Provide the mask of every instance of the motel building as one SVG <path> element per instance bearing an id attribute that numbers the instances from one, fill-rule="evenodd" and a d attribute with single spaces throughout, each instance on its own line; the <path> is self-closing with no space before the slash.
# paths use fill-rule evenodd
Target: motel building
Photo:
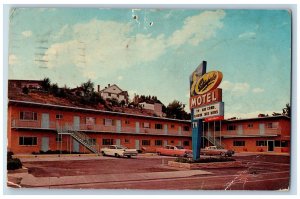
<path id="1" fill-rule="evenodd" d="M 142 152 L 155 152 L 155 149 L 167 145 L 179 145 L 188 149 L 192 149 L 192 134 L 191 121 L 166 118 L 152 115 L 146 112 L 136 111 L 107 111 L 98 108 L 74 105 L 72 102 L 62 98 L 51 96 L 43 97 L 38 92 L 25 94 L 16 88 L 9 88 L 8 97 L 8 128 L 7 132 L 8 150 L 16 154 L 28 154 L 51 151 L 61 151 L 83 153 L 99 153 L 100 149 L 106 146 L 114 144 L 136 149 Z M 285 153 L 290 151 L 290 118 L 285 116 L 270 116 L 245 119 L 240 119 L 205 122 L 203 126 L 202 147 L 214 145 L 222 148 L 231 149 L 237 152 L 271 152 Z"/>

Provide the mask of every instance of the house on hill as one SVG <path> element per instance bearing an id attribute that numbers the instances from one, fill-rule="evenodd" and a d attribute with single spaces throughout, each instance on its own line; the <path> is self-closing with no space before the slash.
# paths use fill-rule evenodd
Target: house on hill
<path id="1" fill-rule="evenodd" d="M 99 88 L 101 86 L 98 86 L 98 92 L 99 92 L 101 96 L 104 100 L 108 99 L 112 99 L 112 98 L 116 99 L 120 102 L 124 100 L 127 105 L 129 97 L 129 96 L 127 91 L 124 91 L 121 89 L 115 84 L 112 85 L 108 84 L 108 86 L 101 90 Z"/>

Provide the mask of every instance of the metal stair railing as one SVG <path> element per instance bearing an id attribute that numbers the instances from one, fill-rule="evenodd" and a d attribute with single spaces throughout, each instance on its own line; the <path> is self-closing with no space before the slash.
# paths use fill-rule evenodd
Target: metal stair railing
<path id="1" fill-rule="evenodd" d="M 99 154 L 99 146 L 98 144 L 93 142 L 91 138 L 85 134 L 86 133 L 76 131 L 72 131 L 71 136 L 74 138 L 83 145 L 91 151 L 95 153 Z"/>
<path id="2" fill-rule="evenodd" d="M 213 144 L 218 148 L 222 149 L 226 148 L 226 145 L 224 143 L 220 143 L 220 141 L 219 141 L 215 138 L 214 140 L 213 137 L 208 135 L 204 135 L 204 136 L 209 142 Z"/>
<path id="3" fill-rule="evenodd" d="M 84 133 L 77 130 L 71 125 L 66 124 L 63 126 L 58 126 L 56 127 L 58 135 L 59 134 L 66 134 L 71 136 L 72 137 L 81 144 L 94 153 L 100 154 L 100 147 L 97 143 L 93 142 L 91 138 Z"/>

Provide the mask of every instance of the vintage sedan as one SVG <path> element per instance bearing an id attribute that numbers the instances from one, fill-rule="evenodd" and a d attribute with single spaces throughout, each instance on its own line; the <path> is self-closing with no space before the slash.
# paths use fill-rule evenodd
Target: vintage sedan
<path id="1" fill-rule="evenodd" d="M 182 146 L 178 146 L 166 145 L 165 147 L 159 148 L 156 149 L 156 153 L 159 155 L 175 156 L 178 157 L 192 157 L 192 151 L 188 149 L 184 149 Z"/>
<path id="2" fill-rule="evenodd" d="M 205 148 L 200 150 L 200 154 L 205 155 L 211 155 L 209 156 L 219 155 L 224 157 L 226 156 L 231 157 L 234 153 L 234 151 L 225 149 L 220 149 L 215 146 L 207 146 L 209 147 L 205 147 Z"/>
<path id="3" fill-rule="evenodd" d="M 101 149 L 100 151 L 103 156 L 107 156 L 106 155 L 110 156 L 121 157 L 125 157 L 130 158 L 132 156 L 137 156 L 138 153 L 136 149 L 129 149 L 123 146 L 115 145 L 108 145 L 110 146 Z"/>

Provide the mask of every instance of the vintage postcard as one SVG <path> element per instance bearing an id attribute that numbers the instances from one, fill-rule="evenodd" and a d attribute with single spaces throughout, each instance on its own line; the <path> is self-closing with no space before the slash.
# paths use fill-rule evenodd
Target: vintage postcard
<path id="1" fill-rule="evenodd" d="M 7 138 L 7 187 L 11 189 L 42 188 L 46 189 L 149 190 L 245 190 L 290 191 L 291 112 L 291 46 L 292 14 L 290 10 L 276 9 L 194 9 L 106 8 L 54 7 L 48 8 L 14 7 L 9 10 L 8 81 Z"/>

